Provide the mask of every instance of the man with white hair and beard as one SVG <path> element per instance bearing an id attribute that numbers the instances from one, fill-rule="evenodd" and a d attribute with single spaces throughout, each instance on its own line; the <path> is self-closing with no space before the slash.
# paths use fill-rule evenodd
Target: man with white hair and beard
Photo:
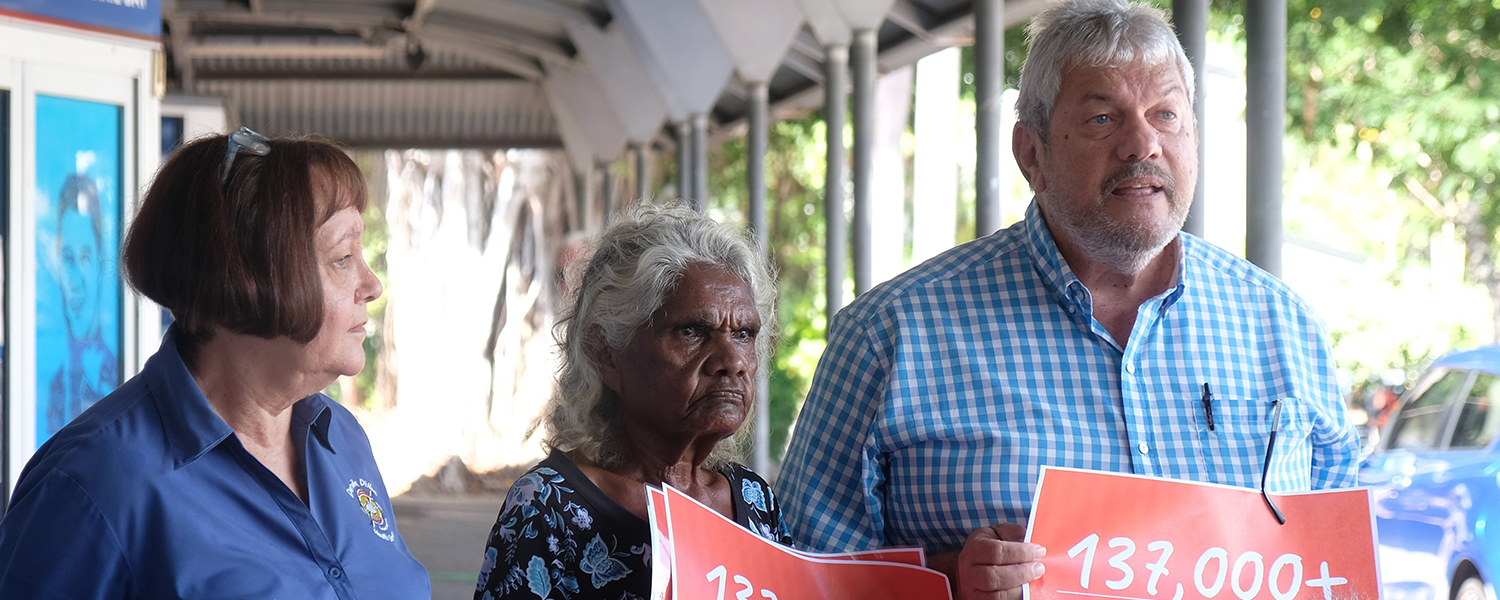
<path id="1" fill-rule="evenodd" d="M 1198 167 L 1191 67 L 1161 10 L 1120 0 L 1082 0 L 1054 6 L 1031 22 L 1012 150 L 1036 197 L 1021 223 L 949 251 L 864 294 L 837 315 L 779 478 L 784 516 L 799 546 L 823 552 L 918 544 L 932 553 L 931 565 L 949 574 L 958 598 L 1020 598 L 1022 586 L 1042 574 L 1042 547 L 1021 542 L 1038 474 L 1043 465 L 1110 471 L 1289 492 L 1354 485 L 1358 442 L 1346 415 L 1325 330 L 1310 308 L 1278 279 L 1226 251 L 1180 231 L 1190 205 Z"/>

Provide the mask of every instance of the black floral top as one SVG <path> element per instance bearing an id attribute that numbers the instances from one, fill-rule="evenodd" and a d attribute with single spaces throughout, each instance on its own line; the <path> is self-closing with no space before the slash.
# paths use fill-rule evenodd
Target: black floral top
<path id="1" fill-rule="evenodd" d="M 513 484 L 489 538 L 479 576 L 475 600 L 516 599 L 575 599 L 632 600 L 648 598 L 651 584 L 650 563 L 651 553 L 649 523 L 617 504 L 587 478 L 567 456 L 556 450 Z M 748 468 L 732 462 L 719 470 L 731 484 L 734 521 L 765 538 L 790 546 L 790 537 L 780 518 L 779 507 L 768 483 Z"/>

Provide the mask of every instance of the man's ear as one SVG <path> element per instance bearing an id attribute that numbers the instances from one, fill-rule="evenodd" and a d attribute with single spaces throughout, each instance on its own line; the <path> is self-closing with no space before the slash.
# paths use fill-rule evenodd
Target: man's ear
<path id="1" fill-rule="evenodd" d="M 1041 167 L 1043 146 L 1040 135 L 1028 124 L 1017 122 L 1013 130 L 1012 141 L 1013 153 L 1019 167 L 1034 193 L 1040 193 L 1044 191 L 1046 183 Z"/>

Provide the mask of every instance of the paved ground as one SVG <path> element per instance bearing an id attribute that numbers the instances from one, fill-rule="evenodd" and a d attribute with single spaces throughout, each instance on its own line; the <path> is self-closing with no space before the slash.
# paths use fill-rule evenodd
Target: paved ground
<path id="1" fill-rule="evenodd" d="M 414 555 L 427 569 L 432 581 L 433 600 L 472 600 L 485 543 L 504 497 L 497 494 L 456 495 L 452 496 L 408 493 L 391 500 L 401 534 Z"/>

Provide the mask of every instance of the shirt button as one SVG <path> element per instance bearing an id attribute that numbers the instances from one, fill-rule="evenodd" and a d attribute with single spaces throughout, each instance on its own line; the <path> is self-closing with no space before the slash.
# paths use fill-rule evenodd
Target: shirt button
<path id="1" fill-rule="evenodd" d="M 331 567 L 328 571 L 329 575 L 336 579 L 342 578 L 343 572 L 340 568 L 335 566 L 336 567 Z"/>
<path id="2" fill-rule="evenodd" d="M 1127 363 L 1125 367 L 1127 372 L 1132 374 L 1136 372 L 1136 368 L 1133 362 Z"/>
<path id="3" fill-rule="evenodd" d="M 1067 307 L 1067 311 L 1071 314 L 1077 313 L 1076 312 L 1076 308 L 1074 306 L 1070 305 Z"/>
<path id="4" fill-rule="evenodd" d="M 1138 447 L 1139 451 L 1143 454 L 1149 454 L 1149 446 L 1145 443 L 1140 443 Z"/>

